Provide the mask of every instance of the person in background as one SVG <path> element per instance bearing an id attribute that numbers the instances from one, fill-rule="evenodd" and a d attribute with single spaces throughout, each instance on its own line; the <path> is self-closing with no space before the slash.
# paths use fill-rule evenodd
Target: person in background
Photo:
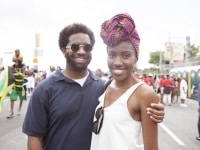
<path id="1" fill-rule="evenodd" d="M 178 103 L 179 102 L 180 90 L 180 81 L 179 77 L 175 77 L 177 78 L 174 78 L 174 92 L 173 101 L 174 103 Z"/>
<path id="2" fill-rule="evenodd" d="M 96 76 L 100 78 L 106 82 L 110 79 L 109 78 L 108 73 L 104 73 L 101 69 L 96 69 L 94 73 Z"/>
<path id="3" fill-rule="evenodd" d="M 187 96 L 188 85 L 187 84 L 186 77 L 183 77 L 180 82 L 180 106 L 184 107 L 188 107 L 185 103 Z"/>
<path id="4" fill-rule="evenodd" d="M 34 69 L 33 72 L 34 80 L 34 84 L 35 82 L 34 88 L 38 86 L 42 80 L 42 78 L 39 72 L 38 73 L 38 69 Z"/>
<path id="5" fill-rule="evenodd" d="M 139 54 L 139 47 L 140 39 L 138 34 L 136 30 L 134 21 L 129 14 L 124 13 L 116 15 L 109 20 L 105 21 L 102 25 L 101 32 L 101 36 L 103 40 L 107 47 L 107 61 L 109 70 L 113 78 L 113 80 L 107 88 L 103 95 L 99 98 L 100 104 L 97 106 L 95 115 L 94 116 L 92 141 L 90 150 L 144 150 L 158 150 L 158 130 L 157 123 L 150 119 L 146 111 L 147 107 L 150 107 L 151 103 L 160 103 L 157 95 L 151 87 L 143 82 L 139 81 L 136 77 L 133 76 L 133 70 L 138 60 Z M 144 147 L 138 143 L 140 136 L 141 130 L 143 137 Z"/>
<path id="6" fill-rule="evenodd" d="M 166 79 L 164 80 L 163 87 L 164 87 L 163 94 L 163 104 L 166 105 L 171 106 L 172 104 L 171 93 L 172 95 L 172 90 L 174 87 L 173 81 L 172 80 L 169 75 L 166 75 Z"/>
<path id="7" fill-rule="evenodd" d="M 93 116 L 97 105 L 98 105 L 98 98 L 104 91 L 104 84 L 103 80 L 95 76 L 88 68 L 88 66 L 92 58 L 92 52 L 95 42 L 94 33 L 86 25 L 79 23 L 75 23 L 67 26 L 61 30 L 59 37 L 59 47 L 65 59 L 66 64 L 63 70 L 56 70 L 56 72 L 41 82 L 34 90 L 31 96 L 23 124 L 22 130 L 28 137 L 27 145 L 29 150 L 89 150 L 91 141 Z M 148 112 L 149 116 L 156 122 L 162 122 L 164 115 L 164 106 L 154 103 Z"/>
<path id="8" fill-rule="evenodd" d="M 199 83 L 198 90 L 198 97 L 197 95 L 198 103 L 198 122 L 197 126 L 198 132 L 198 136 L 196 138 L 199 142 L 200 140 L 200 85 Z"/>
<path id="9" fill-rule="evenodd" d="M 156 92 L 159 99 L 160 104 L 161 102 L 161 98 L 160 85 L 160 76 L 159 75 L 155 75 L 154 80 L 155 80 L 154 83 L 154 91 Z"/>
<path id="10" fill-rule="evenodd" d="M 146 83 L 147 85 L 148 81 L 145 79 L 147 79 L 147 75 L 145 74 L 143 74 L 142 77 L 142 81 Z"/>
<path id="11" fill-rule="evenodd" d="M 105 74 L 104 72 L 101 78 L 103 80 L 106 82 L 110 81 L 109 80 L 109 73 L 105 72 Z"/>
<path id="12" fill-rule="evenodd" d="M 153 89 L 153 75 L 150 73 L 149 73 L 146 78 L 145 82 Z"/>
<path id="13" fill-rule="evenodd" d="M 162 104 L 163 102 L 164 88 L 164 83 L 165 79 L 166 79 L 164 75 L 161 75 L 159 83 L 160 91 L 160 100 Z"/>
<path id="14" fill-rule="evenodd" d="M 19 49 L 16 49 L 14 52 L 14 54 L 12 60 L 14 62 L 18 61 L 17 60 L 22 62 L 23 64 L 23 58 L 22 54 L 21 54 Z"/>
<path id="15" fill-rule="evenodd" d="M 33 70 L 28 70 L 27 73 L 27 81 L 26 85 L 29 98 L 30 97 L 32 93 L 35 86 L 35 82 Z"/>
<path id="16" fill-rule="evenodd" d="M 12 67 L 14 66 L 15 68 L 15 64 L 17 67 L 21 67 L 23 74 L 25 74 L 26 68 L 26 66 L 23 60 L 23 56 L 20 51 L 20 49 L 15 49 L 14 52 L 14 56 L 13 54 L 12 60 L 14 63 Z"/>
<path id="17" fill-rule="evenodd" d="M 139 73 L 133 70 L 133 76 L 138 79 L 140 80 L 140 76 Z"/>
<path id="18" fill-rule="evenodd" d="M 101 69 L 96 69 L 95 71 L 95 75 L 100 78 L 102 78 L 103 73 Z"/>
<path id="19" fill-rule="evenodd" d="M 159 75 L 155 75 L 154 78 L 154 88 L 156 93 L 160 93 L 160 85 L 159 87 L 160 80 L 160 76 Z"/>
<path id="20" fill-rule="evenodd" d="M 12 67 L 14 77 L 15 81 L 15 85 L 11 92 L 10 96 L 11 106 L 10 113 L 7 117 L 7 119 L 13 118 L 14 116 L 14 102 L 18 99 L 18 95 L 20 100 L 20 101 L 18 110 L 17 115 L 20 115 L 22 106 L 23 105 L 23 101 L 26 100 L 25 93 L 25 91 L 23 87 L 25 75 L 25 67 L 22 63 L 21 59 L 16 59 L 14 65 Z"/>
<path id="21" fill-rule="evenodd" d="M 51 66 L 50 65 L 49 70 L 46 74 L 46 78 L 47 78 L 53 74 L 54 72 L 55 74 L 56 68 L 55 70 L 55 66 Z"/>

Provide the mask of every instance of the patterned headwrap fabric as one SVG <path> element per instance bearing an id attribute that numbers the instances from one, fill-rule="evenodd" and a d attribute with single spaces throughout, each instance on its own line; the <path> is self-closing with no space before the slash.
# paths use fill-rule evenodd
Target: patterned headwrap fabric
<path id="1" fill-rule="evenodd" d="M 140 39 L 138 34 L 136 30 L 135 29 L 135 25 L 134 21 L 129 14 L 123 13 L 122 14 L 118 14 L 111 18 L 111 19 L 104 22 L 101 27 L 101 31 L 100 35 L 102 38 L 105 44 L 109 46 L 113 46 L 121 42 L 122 41 L 129 40 L 132 44 L 134 47 L 136 51 L 136 57 L 138 60 L 139 51 L 139 47 Z"/>

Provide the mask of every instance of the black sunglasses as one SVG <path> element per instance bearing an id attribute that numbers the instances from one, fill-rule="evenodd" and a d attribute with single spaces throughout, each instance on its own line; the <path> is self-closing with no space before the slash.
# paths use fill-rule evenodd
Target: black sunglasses
<path id="1" fill-rule="evenodd" d="M 98 134 L 99 133 L 103 123 L 104 114 L 103 109 L 103 107 L 101 107 L 97 109 L 95 115 L 95 116 L 97 120 L 93 122 L 92 131 L 96 134 Z"/>
<path id="2" fill-rule="evenodd" d="M 93 51 L 92 50 L 92 45 L 90 44 L 81 45 L 77 44 L 71 44 L 73 45 L 68 45 L 67 44 L 66 49 L 70 49 L 75 52 L 76 52 L 81 48 L 79 47 L 83 47 L 83 49 L 87 52 Z"/>

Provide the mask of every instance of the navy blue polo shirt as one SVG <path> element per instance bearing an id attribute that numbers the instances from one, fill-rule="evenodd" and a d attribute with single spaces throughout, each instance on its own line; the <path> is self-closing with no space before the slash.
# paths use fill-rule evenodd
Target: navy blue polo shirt
<path id="1" fill-rule="evenodd" d="M 98 103 L 98 98 L 103 92 L 104 82 L 98 78 L 90 71 L 86 81 L 82 87 L 74 81 L 65 77 L 60 71 L 56 71 L 55 73 L 48 78 L 42 81 L 34 90 L 31 97 L 23 125 L 22 130 L 26 134 L 31 136 L 42 137 L 44 138 L 44 150 L 89 150 L 91 141 L 92 129 L 92 123 L 95 110 Z"/>

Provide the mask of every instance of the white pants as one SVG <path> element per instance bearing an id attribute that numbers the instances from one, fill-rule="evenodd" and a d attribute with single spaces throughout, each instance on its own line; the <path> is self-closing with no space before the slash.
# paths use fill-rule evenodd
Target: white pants
<path id="1" fill-rule="evenodd" d="M 163 103 L 167 105 L 170 105 L 171 103 L 171 93 L 169 94 L 163 94 Z"/>

